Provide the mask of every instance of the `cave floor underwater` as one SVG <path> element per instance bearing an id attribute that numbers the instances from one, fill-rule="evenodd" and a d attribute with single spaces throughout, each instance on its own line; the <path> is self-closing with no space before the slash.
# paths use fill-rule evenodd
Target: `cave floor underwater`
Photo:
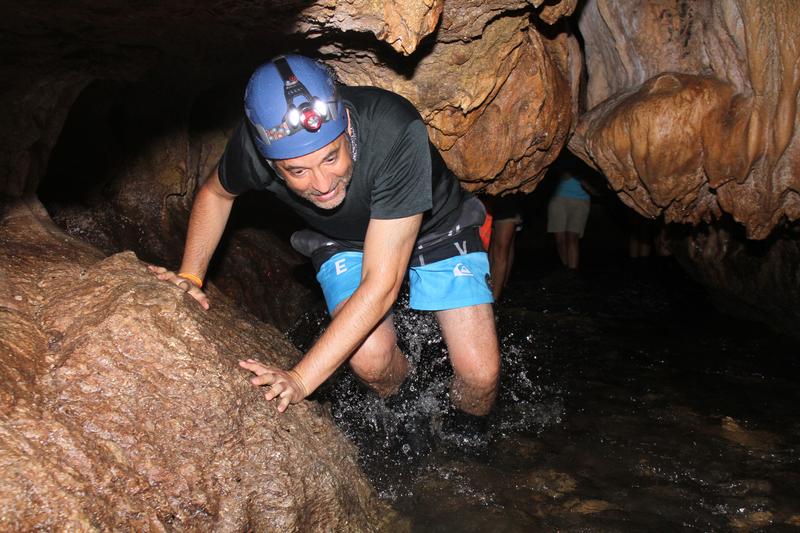
<path id="1" fill-rule="evenodd" d="M 316 396 L 330 405 L 336 422 L 359 447 L 361 462 L 380 494 L 411 521 L 413 531 L 471 532 L 564 531 L 791 531 L 800 528 L 800 426 L 796 406 L 800 404 L 800 364 L 791 341 L 755 324 L 738 321 L 715 311 L 701 287 L 691 283 L 670 257 L 596 264 L 577 275 L 547 265 L 519 264 L 496 311 L 503 363 L 500 398 L 482 445 L 461 447 L 441 424 L 448 408 L 446 385 L 449 371 L 445 349 L 432 316 L 407 310 L 401 300 L 394 316 L 400 338 L 416 369 L 401 389 L 404 400 L 384 403 L 356 383 L 349 371 L 343 371 Z M 322 310 L 307 314 L 288 335 L 303 349 L 327 323 Z"/>

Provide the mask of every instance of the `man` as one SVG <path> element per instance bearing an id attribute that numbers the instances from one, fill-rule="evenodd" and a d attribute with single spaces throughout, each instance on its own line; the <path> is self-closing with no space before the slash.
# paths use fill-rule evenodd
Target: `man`
<path id="1" fill-rule="evenodd" d="M 355 375 L 383 397 L 396 393 L 406 375 L 409 364 L 397 345 L 391 310 L 407 273 L 411 283 L 411 308 L 436 311 L 454 371 L 450 400 L 464 413 L 480 416 L 488 414 L 496 398 L 500 363 L 488 278 L 488 263 L 476 231 L 484 216 L 480 204 L 462 189 L 429 140 L 420 115 L 408 101 L 393 93 L 373 87 L 338 86 L 323 65 L 301 56 L 287 54 L 259 67 L 250 79 L 245 94 L 246 119 L 233 134 L 214 174 L 201 186 L 193 205 L 180 273 L 150 267 L 159 278 L 179 285 L 207 309 L 210 303 L 202 290 L 202 279 L 225 226 L 235 197 L 250 189 L 269 190 L 295 210 L 312 228 L 292 235 L 293 246 L 312 258 L 333 321 L 293 370 L 278 369 L 250 359 L 239 364 L 256 375 L 251 381 L 256 386 L 268 385 L 267 400 L 277 399 L 279 412 L 307 397 L 347 360 Z"/>

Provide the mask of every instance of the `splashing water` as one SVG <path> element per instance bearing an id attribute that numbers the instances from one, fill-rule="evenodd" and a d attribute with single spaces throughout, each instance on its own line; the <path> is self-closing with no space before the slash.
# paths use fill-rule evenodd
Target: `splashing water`
<path id="1" fill-rule="evenodd" d="M 458 439 L 443 426 L 443 421 L 453 410 L 449 400 L 449 388 L 452 372 L 446 347 L 434 313 L 414 311 L 408 307 L 408 291 L 404 290 L 395 307 L 394 322 L 400 346 L 410 363 L 410 371 L 398 394 L 384 400 L 365 388 L 348 369 L 341 369 L 322 387 L 317 396 L 320 401 L 330 402 L 332 415 L 337 425 L 359 448 L 362 465 L 377 487 L 381 496 L 391 500 L 413 496 L 412 485 L 422 476 L 429 476 L 433 473 L 463 494 L 471 494 L 483 502 L 492 501 L 492 494 L 474 490 L 447 464 L 437 464 L 434 450 L 448 443 L 448 458 L 459 452 L 451 446 Z M 513 332 L 501 339 L 502 376 L 500 394 L 487 431 L 489 440 L 507 437 L 513 433 L 537 434 L 552 423 L 559 423 L 563 408 L 558 389 L 543 369 L 531 376 L 530 361 L 535 360 L 534 347 L 536 340 L 532 334 L 519 338 Z M 288 333 L 289 338 L 302 350 L 307 350 L 330 322 L 322 308 L 307 313 Z"/>

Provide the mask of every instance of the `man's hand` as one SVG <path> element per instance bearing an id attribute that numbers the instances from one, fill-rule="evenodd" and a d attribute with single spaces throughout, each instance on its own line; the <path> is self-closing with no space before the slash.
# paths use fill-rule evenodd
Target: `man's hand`
<path id="1" fill-rule="evenodd" d="M 170 282 L 181 288 L 195 299 L 203 309 L 208 310 L 210 306 L 209 300 L 205 293 L 196 285 L 187 279 L 179 276 L 174 272 L 163 267 L 152 265 L 148 265 L 148 270 L 161 280 Z"/>
<path id="2" fill-rule="evenodd" d="M 239 360 L 239 365 L 255 374 L 250 380 L 253 386 L 270 385 L 269 389 L 265 394 L 265 398 L 269 401 L 279 397 L 277 410 L 281 413 L 285 411 L 290 404 L 295 404 L 303 400 L 308 394 L 306 388 L 299 375 L 294 370 L 286 371 L 265 365 L 253 359 Z"/>

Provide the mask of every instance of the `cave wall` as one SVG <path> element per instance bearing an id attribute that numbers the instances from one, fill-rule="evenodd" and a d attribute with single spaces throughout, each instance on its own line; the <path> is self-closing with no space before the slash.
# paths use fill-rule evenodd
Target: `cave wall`
<path id="1" fill-rule="evenodd" d="M 585 96 L 588 110 L 582 115 L 568 147 L 601 172 L 624 203 L 648 218 L 662 217 L 668 223 L 689 225 L 688 236 L 670 244 L 687 270 L 711 290 L 726 311 L 781 326 L 781 330 L 796 336 L 800 322 L 797 287 L 797 230 L 800 217 L 800 117 L 797 112 L 800 93 L 800 3 L 790 1 L 588 0 L 582 7 L 578 23 L 584 42 L 588 81 Z M 742 230 L 732 231 L 731 222 Z"/>
<path id="2" fill-rule="evenodd" d="M 185 105 L 199 92 L 252 71 L 254 66 L 277 53 L 295 49 L 331 61 L 345 82 L 374 84 L 396 90 L 418 105 L 436 143 L 470 188 L 491 186 L 495 192 L 518 188 L 532 189 L 548 164 L 561 149 L 573 124 L 580 58 L 575 37 L 558 29 L 546 37 L 537 27 L 556 23 L 574 10 L 576 1 L 553 2 L 512 0 L 489 2 L 446 2 L 439 0 L 404 2 L 288 1 L 221 6 L 211 2 L 187 4 L 172 2 L 136 7 L 88 2 L 75 9 L 47 1 L 0 10 L 0 29 L 8 35 L 3 56 L 14 58 L 0 67 L 4 80 L 0 100 L 10 112 L 4 119 L 0 166 L 4 170 L 0 193 L 16 197 L 37 190 L 66 116 L 80 91 L 95 80 L 114 80 L 129 83 L 157 79 L 183 97 Z M 512 145 L 502 132 L 514 132 Z M 488 141 L 497 149 L 481 150 Z"/>

